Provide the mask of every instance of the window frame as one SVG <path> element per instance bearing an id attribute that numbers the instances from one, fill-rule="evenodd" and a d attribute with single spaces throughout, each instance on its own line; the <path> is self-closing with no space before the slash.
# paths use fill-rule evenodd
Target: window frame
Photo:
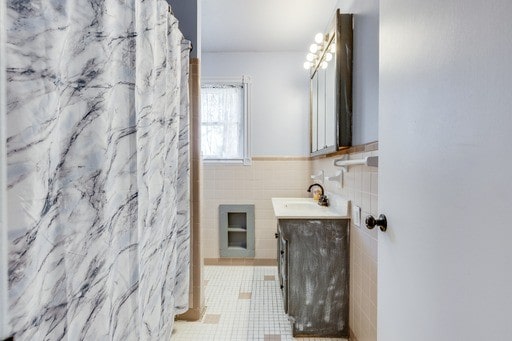
<path id="1" fill-rule="evenodd" d="M 248 165 L 252 165 L 250 137 L 250 97 L 251 93 L 250 89 L 251 85 L 251 78 L 245 75 L 241 77 L 221 78 L 202 78 L 200 86 L 202 93 L 203 85 L 213 85 L 217 84 L 224 85 L 231 85 L 242 86 L 243 92 L 242 118 L 243 122 L 242 127 L 242 158 L 204 158 L 202 148 L 201 149 L 201 160 L 205 163 L 230 163 Z M 201 135 L 202 135 L 203 122 L 201 117 L 200 123 Z"/>

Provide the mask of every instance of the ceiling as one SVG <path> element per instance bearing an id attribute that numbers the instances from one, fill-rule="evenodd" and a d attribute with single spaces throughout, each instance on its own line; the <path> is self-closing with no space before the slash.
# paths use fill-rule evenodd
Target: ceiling
<path id="1" fill-rule="evenodd" d="M 335 12 L 337 0 L 201 0 L 201 48 L 203 52 L 255 52 L 284 51 L 302 51 L 306 52 L 316 33 L 325 31 Z"/>

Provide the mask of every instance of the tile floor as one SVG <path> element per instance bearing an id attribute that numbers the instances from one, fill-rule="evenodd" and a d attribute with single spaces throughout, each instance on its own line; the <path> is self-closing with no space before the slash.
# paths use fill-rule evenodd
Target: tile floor
<path id="1" fill-rule="evenodd" d="M 206 311 L 202 320 L 196 322 L 176 321 L 171 339 L 175 341 L 194 341 L 219 340 L 246 341 L 259 340 L 263 341 L 308 340 L 345 340 L 330 338 L 293 338 L 291 327 L 284 310 L 277 277 L 277 267 L 273 266 L 204 266 Z"/>

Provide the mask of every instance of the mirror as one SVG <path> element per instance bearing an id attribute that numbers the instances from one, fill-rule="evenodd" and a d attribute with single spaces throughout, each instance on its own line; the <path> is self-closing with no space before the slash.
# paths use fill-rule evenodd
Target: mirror
<path id="1" fill-rule="evenodd" d="M 315 59 L 312 63 L 310 78 L 310 98 L 311 156 L 320 155 L 334 152 L 352 146 L 352 18 L 352 14 L 341 14 L 340 10 L 337 10 L 331 30 L 325 35 Z"/>

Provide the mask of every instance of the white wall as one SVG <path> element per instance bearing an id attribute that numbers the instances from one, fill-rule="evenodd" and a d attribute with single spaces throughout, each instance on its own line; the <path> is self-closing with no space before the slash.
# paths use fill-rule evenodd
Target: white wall
<path id="1" fill-rule="evenodd" d="M 306 52 L 272 53 L 253 53 L 249 52 L 229 53 L 202 53 L 202 77 L 220 77 L 238 76 L 245 74 L 253 77 L 253 95 L 252 138 L 254 155 L 309 155 L 309 88 L 308 73 L 302 67 Z M 355 13 L 354 26 L 353 123 L 353 144 L 358 145 L 378 140 L 378 119 L 379 5 L 379 0 L 353 0 L 349 1 L 339 0 L 338 7 L 345 13 Z M 331 18 L 326 17 L 324 22 L 328 23 Z"/>
<path id="2" fill-rule="evenodd" d="M 378 93 L 379 71 L 379 0 L 339 0 L 338 5 L 342 13 L 353 13 L 354 17 L 353 50 L 354 48 L 353 61 L 353 136 L 352 140 L 354 146 L 379 140 L 378 139 L 378 109 L 379 91 Z"/>
<path id="3" fill-rule="evenodd" d="M 512 191 L 512 134 L 512 26 L 510 21 L 512 2 L 508 0 L 481 1 L 432 0 L 392 0 L 380 2 L 380 127 L 379 210 L 388 215 L 389 231 L 379 235 L 379 284 L 391 284 L 379 291 L 378 312 L 378 339 L 382 341 L 421 340 L 512 340 L 512 229 L 511 225 Z M 408 208 L 415 205 L 414 214 Z M 381 267 L 385 262 L 390 269 Z"/>
<path id="4" fill-rule="evenodd" d="M 251 76 L 252 81 L 251 106 L 251 142 L 252 156 L 309 156 L 309 90 L 308 73 L 302 66 L 305 56 L 305 52 L 253 53 L 248 52 L 232 53 L 202 53 L 202 78 Z"/>

